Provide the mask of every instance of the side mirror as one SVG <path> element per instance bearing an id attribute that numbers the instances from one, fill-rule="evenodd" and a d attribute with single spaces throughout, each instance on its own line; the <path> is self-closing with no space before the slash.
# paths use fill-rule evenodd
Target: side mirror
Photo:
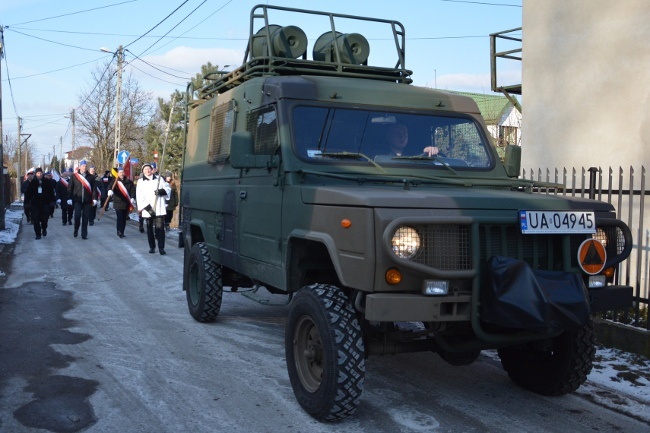
<path id="1" fill-rule="evenodd" d="M 521 155 L 521 147 L 516 145 L 510 145 L 510 144 L 506 146 L 505 153 L 505 157 L 504 166 L 508 177 L 520 177 Z"/>

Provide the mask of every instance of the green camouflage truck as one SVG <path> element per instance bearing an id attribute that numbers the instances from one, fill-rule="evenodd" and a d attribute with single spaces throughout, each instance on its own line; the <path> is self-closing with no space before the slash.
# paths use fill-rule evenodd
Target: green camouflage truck
<path id="1" fill-rule="evenodd" d="M 286 294 L 289 301 L 285 340 L 288 375 L 298 403 L 317 420 L 331 421 L 350 416 L 359 405 L 364 384 L 365 360 L 368 356 L 418 351 L 434 352 L 453 365 L 470 365 L 484 349 L 496 349 L 507 374 L 518 385 L 543 395 L 561 395 L 574 391 L 587 379 L 595 352 L 592 313 L 632 306 L 632 287 L 617 285 L 616 268 L 632 251 L 630 228 L 617 219 L 610 203 L 533 191 L 540 185 L 519 178 L 520 147 L 509 145 L 502 163 L 475 102 L 467 97 L 412 85 L 411 72 L 405 68 L 405 29 L 396 21 L 261 5 L 251 11 L 249 41 L 242 66 L 232 71 L 207 75 L 205 87 L 187 90 L 188 117 L 181 186 L 181 245 L 184 249 L 184 288 L 191 316 L 202 323 L 218 320 L 224 288 L 264 287 L 273 294 Z M 383 26 L 394 46 L 395 66 L 372 66 L 369 42 L 362 34 L 340 32 L 351 24 Z M 273 14 L 316 28 L 317 19 L 325 23 L 308 59 L 306 33 L 295 25 L 277 25 Z"/>

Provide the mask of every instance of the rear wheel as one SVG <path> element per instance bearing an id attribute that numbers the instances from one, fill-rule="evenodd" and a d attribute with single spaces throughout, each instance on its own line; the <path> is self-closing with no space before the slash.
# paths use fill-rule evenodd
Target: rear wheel
<path id="1" fill-rule="evenodd" d="M 189 311 L 193 318 L 200 322 L 210 322 L 215 321 L 219 313 L 222 301 L 223 290 L 222 281 L 222 268 L 211 259 L 207 247 L 202 241 L 192 246 L 185 261 L 184 283 Z"/>
<path id="2" fill-rule="evenodd" d="M 595 355 L 595 339 L 593 323 L 591 319 L 583 328 L 575 331 L 567 331 L 552 339 L 536 341 L 498 349 L 498 353 L 502 364 L 511 379 L 520 386 L 542 395 L 555 396 L 567 394 L 579 388 L 586 380 L 592 368 Z"/>
<path id="3" fill-rule="evenodd" d="M 359 403 L 363 389 L 365 372 L 364 349 L 361 328 L 347 297 L 341 290 L 334 286 L 315 284 L 299 291 L 292 301 L 286 326 L 285 347 L 289 377 L 296 398 L 305 411 L 318 420 L 333 421 L 347 417 L 355 411 Z"/>

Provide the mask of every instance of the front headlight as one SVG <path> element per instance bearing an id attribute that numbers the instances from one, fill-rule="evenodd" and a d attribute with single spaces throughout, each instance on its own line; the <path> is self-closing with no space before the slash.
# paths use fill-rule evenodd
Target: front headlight
<path id="1" fill-rule="evenodd" d="M 400 258 L 405 259 L 411 259 L 417 255 L 421 247 L 421 238 L 415 228 L 404 226 L 397 229 L 391 240 L 393 252 Z"/>

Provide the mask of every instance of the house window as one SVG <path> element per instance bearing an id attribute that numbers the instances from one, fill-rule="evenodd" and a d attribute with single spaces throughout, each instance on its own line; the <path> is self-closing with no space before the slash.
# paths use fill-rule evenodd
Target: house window
<path id="1" fill-rule="evenodd" d="M 499 126 L 499 142 L 503 144 L 503 145 L 508 144 L 517 144 L 518 142 L 517 131 L 518 127 L 508 126 Z"/>

